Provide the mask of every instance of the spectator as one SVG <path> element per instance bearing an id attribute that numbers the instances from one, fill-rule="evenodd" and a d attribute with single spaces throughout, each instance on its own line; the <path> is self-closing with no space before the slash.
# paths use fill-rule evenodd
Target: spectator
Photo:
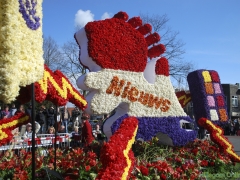
<path id="1" fill-rule="evenodd" d="M 80 126 L 80 122 L 81 118 L 80 120 L 80 114 L 81 114 L 78 108 L 79 107 L 75 107 L 73 111 L 72 112 L 72 117 L 73 127 L 77 126 L 78 128 Z"/>
<path id="2" fill-rule="evenodd" d="M 2 117 L 1 118 L 3 119 L 11 117 L 10 110 L 9 112 L 9 107 L 10 106 L 6 105 L 4 106 L 4 110 L 1 111 L 1 115 Z"/>
<path id="3" fill-rule="evenodd" d="M 43 106 L 42 105 L 39 111 L 36 116 L 36 120 L 40 125 L 41 126 L 40 129 L 39 133 L 42 134 L 44 134 L 46 132 L 45 129 L 46 122 L 45 111 L 45 107 Z"/>
<path id="4" fill-rule="evenodd" d="M 204 128 L 200 127 L 199 126 L 198 135 L 199 139 L 204 139 L 206 134 L 206 130 Z"/>
<path id="5" fill-rule="evenodd" d="M 78 126 L 74 126 L 74 130 L 71 134 L 71 147 L 73 147 L 80 146 L 80 142 L 81 140 L 80 135 L 78 129 L 79 131 L 79 127 Z"/>
<path id="6" fill-rule="evenodd" d="M 89 124 L 89 120 L 90 116 L 88 114 L 84 113 L 83 113 L 81 118 L 82 122 L 82 141 L 83 145 L 87 146 L 91 144 L 94 139 L 92 131 L 92 127 L 90 123 Z"/>
<path id="7" fill-rule="evenodd" d="M 13 114 L 16 115 L 20 113 L 25 113 L 24 106 L 23 105 L 19 105 L 19 106 L 15 113 Z M 23 127 L 25 131 L 26 128 L 25 125 L 22 125 L 20 129 L 21 129 L 21 132 Z"/>
<path id="8" fill-rule="evenodd" d="M 25 131 L 23 135 L 24 139 L 27 138 L 32 138 L 32 125 L 33 124 L 29 123 L 25 126 L 25 128 L 26 126 Z M 38 133 L 38 130 L 39 132 L 41 126 L 40 125 L 39 123 L 35 121 L 35 136 L 36 138 L 36 133 Z"/>
<path id="9" fill-rule="evenodd" d="M 50 107 L 47 111 L 47 124 L 48 128 L 54 126 L 54 121 L 55 123 L 54 117 L 55 111 L 53 105 L 51 106 Z"/>
<path id="10" fill-rule="evenodd" d="M 20 142 L 21 138 L 18 126 L 17 128 L 16 128 L 13 130 L 11 132 L 13 136 L 13 143 L 16 144 L 22 144 Z"/>
<path id="11" fill-rule="evenodd" d="M 29 104 L 28 109 L 27 107 L 26 112 L 31 118 L 32 114 L 32 104 Z"/>
<path id="12" fill-rule="evenodd" d="M 236 135 L 238 135 L 239 128 L 239 124 L 238 120 L 237 120 L 234 126 L 234 130 Z"/>
<path id="13" fill-rule="evenodd" d="M 57 108 L 57 122 L 60 122 L 61 120 L 60 108 L 58 106 Z"/>
<path id="14" fill-rule="evenodd" d="M 54 119 L 54 127 L 57 129 L 54 129 L 58 132 L 61 128 L 62 122 L 61 116 L 60 109 L 61 108 L 57 107 L 56 117 L 57 116 L 56 118 L 57 122 L 55 122 L 55 116 Z"/>
<path id="15" fill-rule="evenodd" d="M 233 120 L 231 120 L 230 125 L 230 135 L 235 135 L 234 123 Z"/>
<path id="16" fill-rule="evenodd" d="M 100 127 L 98 123 L 96 126 L 96 129 L 91 132 L 93 132 L 93 136 L 96 137 L 94 138 L 98 140 L 98 137 L 100 137 L 102 133 L 100 129 Z"/>
<path id="17" fill-rule="evenodd" d="M 62 119 L 62 124 L 65 128 L 65 133 L 68 133 L 68 126 L 70 118 L 70 115 L 66 105 L 65 105 L 62 111 L 62 117 L 61 115 Z"/>
<path id="18" fill-rule="evenodd" d="M 74 126 L 73 130 L 74 128 L 74 130 L 71 134 L 72 136 L 76 134 L 79 134 L 79 130 L 78 132 L 79 127 L 78 126 Z"/>
<path id="19" fill-rule="evenodd" d="M 58 131 L 58 133 L 65 133 L 65 126 L 63 125 L 61 125 Z"/>
<path id="20" fill-rule="evenodd" d="M 230 127 L 231 129 L 230 125 L 231 121 L 229 118 L 228 122 L 223 125 L 224 133 L 224 135 L 230 135 L 231 134 L 230 131 Z"/>
<path id="21" fill-rule="evenodd" d="M 55 128 L 52 126 L 51 125 L 48 129 L 47 133 L 50 134 L 55 134 Z"/>
<path id="22" fill-rule="evenodd" d="M 11 132 L 13 136 L 19 136 L 20 134 L 18 126 L 17 128 L 13 129 Z"/>
<path id="23" fill-rule="evenodd" d="M 14 116 L 16 111 L 17 111 L 17 108 L 16 108 L 14 103 L 13 102 L 10 110 L 10 117 Z"/>
<path id="24" fill-rule="evenodd" d="M 14 115 L 18 114 L 19 113 L 25 113 L 24 106 L 23 105 L 19 105 L 18 109 L 17 110 Z"/>

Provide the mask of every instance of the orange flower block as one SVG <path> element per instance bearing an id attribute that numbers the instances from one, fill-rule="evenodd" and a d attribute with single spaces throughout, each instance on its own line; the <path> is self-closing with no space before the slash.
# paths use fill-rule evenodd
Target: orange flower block
<path id="1" fill-rule="evenodd" d="M 222 121 L 227 121 L 228 119 L 228 117 L 225 109 L 219 109 L 220 119 Z"/>
<path id="2" fill-rule="evenodd" d="M 208 94 L 213 94 L 214 93 L 214 89 L 213 88 L 212 83 L 205 83 L 205 87 L 207 95 Z"/>

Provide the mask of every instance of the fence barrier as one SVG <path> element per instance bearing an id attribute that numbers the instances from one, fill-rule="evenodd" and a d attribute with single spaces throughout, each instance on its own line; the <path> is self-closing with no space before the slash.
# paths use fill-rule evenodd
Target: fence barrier
<path id="1" fill-rule="evenodd" d="M 30 138 L 22 137 L 18 136 L 14 136 L 14 137 L 10 144 L 2 146 L 0 146 L 0 153 L 9 150 L 16 150 L 18 151 L 22 149 L 26 149 L 27 151 L 31 151 L 32 147 L 32 139 Z M 55 135 L 53 134 L 37 134 L 35 140 L 35 147 L 37 148 L 39 147 L 54 148 L 55 142 Z M 71 138 L 70 134 L 66 133 L 58 133 L 56 139 L 56 146 L 60 148 L 65 148 L 70 147 Z"/>

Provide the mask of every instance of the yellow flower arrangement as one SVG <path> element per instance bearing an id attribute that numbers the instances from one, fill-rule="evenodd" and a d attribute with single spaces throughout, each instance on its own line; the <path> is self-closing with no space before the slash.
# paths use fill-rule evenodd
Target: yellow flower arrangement
<path id="1" fill-rule="evenodd" d="M 18 94 L 19 90 L 19 86 L 24 86 L 40 80 L 43 76 L 44 65 L 42 43 L 43 45 L 42 32 L 42 0 L 34 1 L 34 5 L 32 4 L 29 8 L 25 0 L 1 0 L 0 3 L 0 61 L 1 65 L 0 72 L 0 100 L 4 101 L 5 103 L 9 103 L 14 100 Z M 29 28 L 29 19 L 27 19 L 30 15 L 19 11 L 21 6 L 26 8 L 26 13 L 31 8 L 37 11 L 34 13 L 34 17 L 39 26 L 39 27 L 34 24 L 34 28 Z"/>
<path id="2" fill-rule="evenodd" d="M 204 82 L 212 82 L 211 75 L 210 77 L 209 71 L 204 71 L 203 70 L 202 75 L 204 79 Z"/>

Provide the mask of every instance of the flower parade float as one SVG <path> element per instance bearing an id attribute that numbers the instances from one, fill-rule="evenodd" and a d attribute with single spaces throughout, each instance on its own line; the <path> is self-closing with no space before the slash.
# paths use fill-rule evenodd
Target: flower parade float
<path id="1" fill-rule="evenodd" d="M 128 16 L 125 12 L 120 12 L 111 19 L 107 19 L 102 21 L 88 22 L 84 28 L 78 31 L 75 35 L 76 40 L 81 48 L 80 62 L 85 66 L 89 68 L 90 73 L 81 76 L 78 80 L 78 87 L 82 89 L 87 89 L 90 93 L 85 97 L 89 103 L 86 111 L 91 114 L 103 114 L 109 113 L 116 108 L 116 113 L 104 123 L 103 128 L 105 134 L 109 139 L 112 134 L 112 127 L 114 132 L 117 130 L 122 120 L 128 117 L 137 117 L 139 125 L 139 129 L 135 138 L 141 138 L 145 140 L 149 140 L 159 132 L 169 135 L 175 145 L 185 145 L 187 142 L 192 141 L 196 138 L 196 130 L 188 131 L 181 128 L 180 121 L 194 122 L 186 114 L 183 110 L 176 96 L 172 85 L 170 81 L 168 60 L 163 57 L 158 57 L 165 52 L 165 46 L 161 44 L 155 45 L 160 40 L 160 36 L 156 33 L 151 33 L 151 26 L 148 24 L 143 25 L 140 18 L 135 17 L 128 20 Z M 148 77 L 150 72 L 153 72 L 154 82 L 150 83 L 152 79 Z M 148 63 L 147 58 L 155 58 Z M 99 27 L 106 27 L 107 31 Z"/>
<path id="2" fill-rule="evenodd" d="M 113 149 L 117 143 L 115 138 L 122 130 L 122 124 L 126 125 L 126 121 L 131 125 L 135 124 L 138 128 L 136 134 L 136 139 L 150 140 L 159 133 L 166 135 L 173 141 L 168 145 L 183 146 L 196 139 L 197 133 L 196 129 L 188 130 L 181 128 L 181 122 L 194 123 L 196 122 L 187 116 L 181 107 L 190 100 L 189 96 L 180 93 L 178 97 L 185 97 L 187 100 L 180 104 L 170 81 L 168 60 L 161 56 L 165 50 L 164 45 L 158 43 L 161 37 L 156 33 L 152 33 L 150 24 L 146 24 L 142 25 L 142 20 L 138 17 L 129 18 L 125 12 L 118 12 L 113 18 L 100 21 L 88 22 L 85 27 L 75 33 L 75 39 L 79 46 L 81 51 L 79 60 L 82 65 L 88 68 L 90 72 L 79 77 L 77 83 L 78 87 L 89 92 L 85 99 L 89 102 L 86 111 L 91 114 L 102 114 L 109 113 L 115 109 L 115 114 L 105 121 L 103 125 L 103 130 L 109 141 L 103 148 L 112 144 L 112 149 L 104 153 L 111 157 L 119 155 L 119 151 Z M 120 168 L 113 165 L 117 162 L 110 158 L 108 164 L 107 162 L 96 179 L 109 179 L 109 177 L 116 177 L 116 179 L 129 179 L 131 175 L 128 166 L 122 166 L 122 174 L 118 174 Z M 232 160 L 239 162 L 239 158 L 233 151 L 232 147 L 222 133 L 218 133 L 218 138 L 213 139 L 220 147 L 232 155 Z M 219 109 L 221 121 L 226 121 L 226 108 Z M 120 153 L 126 164 L 130 162 L 128 157 L 124 157 L 127 148 Z M 203 121 L 197 124 L 203 127 L 207 127 L 208 121 Z M 219 102 L 224 107 L 224 99 L 218 97 Z M 220 81 L 214 85 L 218 91 L 220 88 Z M 213 137 L 217 132 L 207 128 Z M 219 129 L 218 125 L 212 124 L 212 129 Z M 203 83 L 200 78 L 195 83 Z M 200 116 L 208 118 L 203 112 Z M 128 138 L 122 141 L 131 141 L 131 138 Z M 138 121 L 129 121 L 133 118 Z M 207 109 L 210 104 L 205 104 Z M 203 77 L 207 76 L 204 71 Z M 136 130 L 133 127 L 132 133 Z M 211 111 L 211 116 L 215 112 Z"/>

